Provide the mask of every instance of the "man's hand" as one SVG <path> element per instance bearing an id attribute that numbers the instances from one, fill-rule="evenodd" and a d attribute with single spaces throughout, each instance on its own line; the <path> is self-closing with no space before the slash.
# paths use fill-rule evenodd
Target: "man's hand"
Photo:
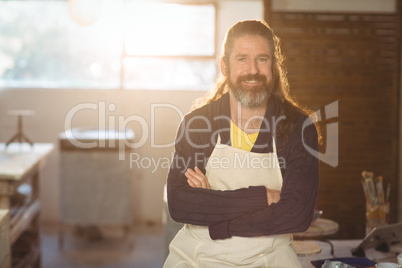
<path id="1" fill-rule="evenodd" d="M 274 190 L 272 190 L 268 188 L 266 188 L 267 200 L 268 206 L 274 203 L 275 203 L 279 202 L 280 198 L 280 191 Z"/>
<path id="2" fill-rule="evenodd" d="M 185 173 L 186 178 L 187 176 L 187 181 L 191 187 L 196 188 L 212 189 L 210 187 L 210 186 L 206 177 L 198 167 L 195 167 L 195 171 L 190 168 L 189 167 Z"/>
<path id="3" fill-rule="evenodd" d="M 187 181 L 191 187 L 196 188 L 212 189 L 211 188 L 207 178 L 197 166 L 194 171 L 190 168 L 189 167 L 185 173 L 186 178 L 187 176 Z M 274 190 L 272 190 L 268 188 L 266 188 L 267 200 L 268 205 L 270 205 L 274 203 L 277 203 L 280 199 L 280 191 Z"/>

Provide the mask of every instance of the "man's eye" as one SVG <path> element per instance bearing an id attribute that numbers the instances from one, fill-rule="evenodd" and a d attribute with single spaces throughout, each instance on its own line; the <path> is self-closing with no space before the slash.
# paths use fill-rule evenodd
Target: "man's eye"
<path id="1" fill-rule="evenodd" d="M 247 61 L 246 60 L 245 58 L 239 58 L 238 61 L 243 62 Z"/>
<path id="2" fill-rule="evenodd" d="M 261 62 L 265 62 L 269 59 L 265 58 L 258 58 L 258 61 Z"/>

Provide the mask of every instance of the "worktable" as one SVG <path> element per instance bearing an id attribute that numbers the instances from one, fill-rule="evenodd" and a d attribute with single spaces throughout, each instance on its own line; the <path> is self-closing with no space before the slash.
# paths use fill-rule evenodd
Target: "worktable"
<path id="1" fill-rule="evenodd" d="M 133 246 L 132 234 L 133 212 L 133 182 L 135 165 L 131 166 L 130 159 L 132 150 L 127 146 L 126 142 L 133 143 L 134 133 L 130 128 L 124 131 L 108 129 L 109 130 L 87 127 L 83 127 L 65 131 L 59 135 L 60 157 L 60 209 L 59 232 L 59 249 L 63 250 L 64 239 L 67 227 L 73 227 L 73 234 L 89 241 L 98 241 L 104 238 L 101 228 L 114 227 L 122 228 L 129 248 Z M 83 146 L 93 144 L 89 147 Z"/>
<path id="2" fill-rule="evenodd" d="M 334 234 L 339 230 L 339 224 L 334 221 L 329 219 L 319 218 L 312 222 L 312 223 L 306 232 L 294 233 L 293 235 L 295 239 L 304 239 L 321 238 Z"/>
<path id="3" fill-rule="evenodd" d="M 0 267 L 5 268 L 9 268 L 10 266 L 10 253 L 9 234 L 9 230 L 8 232 L 9 224 L 9 210 L 5 209 L 0 209 Z"/>
<path id="4" fill-rule="evenodd" d="M 313 268 L 318 267 L 311 263 L 315 261 L 336 258 L 358 258 L 352 255 L 352 250 L 358 246 L 362 239 L 355 239 L 351 240 L 347 239 L 345 240 L 329 240 L 329 241 L 333 247 L 325 241 L 313 240 L 308 240 L 308 242 L 313 242 L 321 247 L 322 251 L 318 254 L 314 255 L 299 257 L 301 263 L 303 268 Z M 376 262 L 397 262 L 396 256 L 396 252 L 400 252 L 402 245 L 395 245 L 390 248 L 391 249 L 388 253 L 378 251 L 373 248 L 369 249 L 366 249 L 366 258 L 367 258 Z"/>
<path id="5" fill-rule="evenodd" d="M 31 145 L 27 143 L 12 143 L 7 146 L 3 143 L 0 143 L 0 209 L 9 210 L 8 236 L 9 242 L 9 249 L 12 267 L 27 267 L 33 263 L 35 268 L 40 266 L 39 216 L 40 209 L 39 190 L 39 178 L 40 172 L 44 165 L 46 158 L 53 149 L 53 144 L 47 143 L 38 143 Z M 25 190 L 21 191 L 22 187 Z"/>

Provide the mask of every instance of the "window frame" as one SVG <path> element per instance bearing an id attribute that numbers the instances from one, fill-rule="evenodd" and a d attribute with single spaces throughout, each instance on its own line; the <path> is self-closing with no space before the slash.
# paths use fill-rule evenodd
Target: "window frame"
<path id="1" fill-rule="evenodd" d="M 120 60 L 120 85 L 119 90 L 124 90 L 131 91 L 140 90 L 138 89 L 127 89 L 125 86 L 125 71 L 124 60 L 132 58 L 152 58 L 173 59 L 196 60 L 217 60 L 218 50 L 218 6 L 216 2 L 199 2 L 177 1 L 172 0 L 168 1 L 156 1 L 156 3 L 171 4 L 175 4 L 191 6 L 199 6 L 212 5 L 215 11 L 214 24 L 214 53 L 208 56 L 194 55 L 131 55 L 126 52 L 126 46 L 124 38 L 122 44 L 122 52 Z M 197 89 L 193 91 L 198 91 Z"/>
<path id="2" fill-rule="evenodd" d="M 121 51 L 119 61 L 120 69 L 117 74 L 118 76 L 118 82 L 115 86 L 108 88 L 84 87 L 62 87 L 58 88 L 57 86 L 49 87 L 45 87 L 34 85 L 17 86 L 5 85 L 0 87 L 0 90 L 49 90 L 56 91 L 60 90 L 93 91 L 99 90 L 103 92 L 110 91 L 136 91 L 140 90 L 151 91 L 156 91 L 160 90 L 164 91 L 167 89 L 157 88 L 153 89 L 133 88 L 127 88 L 125 85 L 125 75 L 126 69 L 124 63 L 125 59 L 142 58 L 176 59 L 191 60 L 211 60 L 215 62 L 216 70 L 216 74 L 218 77 L 219 68 L 217 60 L 217 55 L 219 54 L 218 41 L 218 6 L 217 1 L 209 0 L 205 1 L 201 0 L 194 2 L 186 0 L 157 0 L 153 3 L 170 4 L 175 4 L 189 6 L 205 6 L 209 5 L 214 7 L 214 45 L 213 43 L 214 50 L 213 54 L 204 56 L 200 55 L 131 55 L 126 52 L 124 35 L 122 38 Z M 197 88 L 192 89 L 190 85 L 189 90 L 175 89 L 173 84 L 173 87 L 167 91 L 205 91 Z M 134 1 L 136 0 L 123 0 L 123 5 Z M 17 0 L 13 0 L 18 2 Z"/>

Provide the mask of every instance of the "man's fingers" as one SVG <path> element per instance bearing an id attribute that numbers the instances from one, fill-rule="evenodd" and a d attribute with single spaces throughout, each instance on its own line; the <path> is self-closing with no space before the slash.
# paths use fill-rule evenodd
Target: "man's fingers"
<path id="1" fill-rule="evenodd" d="M 207 189 L 210 189 L 210 186 L 208 180 L 202 171 L 197 167 L 195 167 L 195 171 L 197 175 L 198 174 L 203 180 L 203 182 L 204 182 Z"/>
<path id="2" fill-rule="evenodd" d="M 196 166 L 195 170 L 197 171 L 195 171 L 190 168 L 185 172 L 185 176 L 188 178 L 188 182 L 191 187 L 203 188 L 210 189 L 210 187 L 207 179 L 200 169 L 199 170 Z M 191 181 L 191 185 L 190 183 Z"/>
<path id="3" fill-rule="evenodd" d="M 197 167 L 195 167 L 195 173 L 200 174 L 198 175 L 204 176 L 204 175 L 201 170 Z"/>
<path id="4" fill-rule="evenodd" d="M 187 181 L 191 187 L 196 188 L 207 188 L 205 187 L 204 187 L 202 183 L 198 180 L 193 178 L 189 178 Z"/>
<path id="5" fill-rule="evenodd" d="M 199 186 L 197 186 L 195 182 L 193 181 L 195 180 L 189 179 L 187 181 L 190 186 L 194 188 L 199 188 Z"/>
<path id="6" fill-rule="evenodd" d="M 200 181 L 201 183 L 203 179 L 200 176 L 200 175 L 195 172 L 191 169 L 189 168 L 186 172 L 185 174 L 187 178 L 189 178 Z"/>
<path id="7" fill-rule="evenodd" d="M 185 172 L 185 176 L 188 178 L 188 182 L 190 179 L 191 183 L 190 186 L 200 188 L 206 188 L 205 182 L 203 181 L 202 177 L 191 169 L 190 168 Z"/>
<path id="8" fill-rule="evenodd" d="M 192 181 L 191 179 L 187 179 L 188 184 L 192 187 L 194 188 L 195 186 Z"/>
<path id="9" fill-rule="evenodd" d="M 188 180 L 186 181 L 191 182 L 191 184 L 189 183 L 192 187 L 201 187 L 202 185 L 202 184 L 194 175 L 191 171 L 187 171 L 185 172 L 185 176 L 186 176 Z"/>
<path id="10" fill-rule="evenodd" d="M 268 206 L 274 203 L 276 203 L 280 201 L 280 191 L 274 190 L 272 190 L 268 188 L 266 188 L 267 198 L 267 200 Z"/>

